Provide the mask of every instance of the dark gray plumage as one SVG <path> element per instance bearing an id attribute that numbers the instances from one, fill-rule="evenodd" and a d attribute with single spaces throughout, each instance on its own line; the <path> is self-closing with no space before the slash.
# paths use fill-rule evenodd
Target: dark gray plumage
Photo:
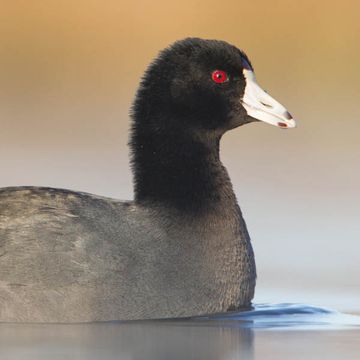
<path id="1" fill-rule="evenodd" d="M 210 214 L 201 219 L 193 219 L 180 216 L 171 210 L 138 205 L 132 202 L 123 202 L 82 193 L 46 188 L 8 188 L 0 191 L 0 280 L 0 320 L 5 321 L 67 322 L 103 320 L 156 318 L 198 315 L 235 309 L 242 305 L 248 305 L 253 295 L 255 276 L 254 261 L 246 229 L 228 218 L 234 218 L 233 209 L 229 209 L 230 214 Z"/>
<path id="2" fill-rule="evenodd" d="M 236 310 L 250 305 L 254 292 L 256 276 L 254 258 L 249 236 L 227 174 L 219 159 L 219 142 L 223 133 L 230 129 L 255 120 L 248 115 L 241 102 L 248 84 L 243 70 L 252 71 L 245 54 L 225 42 L 196 39 L 186 39 L 163 51 L 146 72 L 134 104 L 131 142 L 135 187 L 135 200 L 126 202 L 74 191 L 48 188 L 20 187 L 0 189 L 0 321 L 17 322 L 73 322 L 183 317 Z M 220 68 L 228 74 L 230 80 L 222 83 L 211 80 L 212 70 Z"/>

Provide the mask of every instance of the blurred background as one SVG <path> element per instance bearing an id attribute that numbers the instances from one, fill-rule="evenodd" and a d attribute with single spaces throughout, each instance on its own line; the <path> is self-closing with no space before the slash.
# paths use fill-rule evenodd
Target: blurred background
<path id="1" fill-rule="evenodd" d="M 258 269 L 257 302 L 305 301 L 349 310 L 358 305 L 360 298 L 360 171 L 359 166 L 360 96 L 360 42 L 359 2 L 346 0 L 340 2 L 318 1 L 240 1 L 186 0 L 175 2 L 154 0 L 122 1 L 79 0 L 75 1 L 14 1 L 1 3 L 0 22 L 0 187 L 19 185 L 37 185 L 74 189 L 127 200 L 133 196 L 127 146 L 129 122 L 128 111 L 143 71 L 160 50 L 177 39 L 192 36 L 225 40 L 245 50 L 254 65 L 259 83 L 275 98 L 285 105 L 298 121 L 298 129 L 286 131 L 264 124 L 250 124 L 228 133 L 222 140 L 222 159 L 228 169 L 253 241 Z"/>

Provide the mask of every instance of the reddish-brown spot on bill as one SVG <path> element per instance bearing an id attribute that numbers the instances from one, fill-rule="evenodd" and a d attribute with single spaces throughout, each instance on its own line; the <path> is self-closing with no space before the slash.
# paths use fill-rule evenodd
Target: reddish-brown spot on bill
<path id="1" fill-rule="evenodd" d="M 287 124 L 286 123 L 278 122 L 278 126 L 283 128 L 287 128 Z"/>

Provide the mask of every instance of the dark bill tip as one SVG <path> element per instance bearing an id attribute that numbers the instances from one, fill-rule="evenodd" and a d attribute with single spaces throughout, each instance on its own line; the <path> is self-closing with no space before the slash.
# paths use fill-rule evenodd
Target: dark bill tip
<path id="1" fill-rule="evenodd" d="M 284 117 L 288 120 L 291 120 L 293 118 L 291 114 L 287 111 L 284 113 Z"/>

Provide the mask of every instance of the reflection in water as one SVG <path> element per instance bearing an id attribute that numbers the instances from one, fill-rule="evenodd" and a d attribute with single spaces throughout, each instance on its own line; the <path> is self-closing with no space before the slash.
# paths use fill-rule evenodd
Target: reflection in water
<path id="1" fill-rule="evenodd" d="M 306 349 L 310 357 L 321 350 L 321 356 L 330 360 L 347 351 L 353 357 L 354 347 L 358 342 L 360 326 L 360 317 L 342 314 L 328 309 L 298 304 L 289 304 L 267 305 L 257 305 L 250 311 L 189 319 L 127 322 L 111 322 L 84 324 L 0 324 L 0 359 L 33 360 L 52 359 L 99 359 L 104 360 L 123 359 L 138 360 L 142 359 L 153 360 L 203 359 L 210 360 L 223 360 L 267 358 L 269 352 L 273 352 L 276 346 L 277 359 L 288 359 L 294 348 Z M 337 344 L 332 349 L 329 344 Z M 344 331 L 350 328 L 354 331 Z M 326 331 L 330 329 L 339 331 Z"/>
<path id="2" fill-rule="evenodd" d="M 54 324 L 48 325 L 34 324 L 36 325 L 0 324 L 0 359 L 28 360 L 51 359 L 99 359 L 163 360 L 198 359 L 217 360 L 221 359 L 228 360 L 239 359 L 252 359 L 253 334 L 251 329 L 234 328 L 223 325 L 221 321 L 208 321 L 199 323 L 190 321 L 178 322 L 160 322 L 112 323 L 61 325 Z"/>

